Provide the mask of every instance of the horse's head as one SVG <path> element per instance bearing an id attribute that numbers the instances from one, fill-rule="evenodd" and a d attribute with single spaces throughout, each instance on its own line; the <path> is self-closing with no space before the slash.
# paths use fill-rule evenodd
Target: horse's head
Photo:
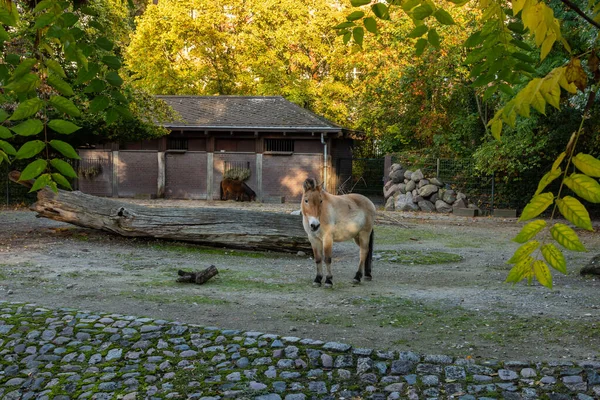
<path id="1" fill-rule="evenodd" d="M 310 178 L 305 180 L 303 187 L 303 193 L 301 207 L 302 213 L 312 231 L 315 232 L 320 228 L 320 218 L 323 200 L 322 193 L 322 189 L 320 185 L 318 185 L 315 179 Z"/>

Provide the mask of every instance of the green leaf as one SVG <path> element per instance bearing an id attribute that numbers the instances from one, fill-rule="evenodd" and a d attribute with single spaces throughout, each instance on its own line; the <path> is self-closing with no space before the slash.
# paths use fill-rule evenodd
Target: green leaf
<path id="1" fill-rule="evenodd" d="M 110 94 L 114 100 L 118 102 L 123 104 L 127 104 L 129 103 L 127 99 L 119 90 L 115 89 L 116 90 L 112 90 Z"/>
<path id="2" fill-rule="evenodd" d="M 74 159 L 80 159 L 79 155 L 77 153 L 73 147 L 69 144 L 63 141 L 57 140 L 51 140 L 49 143 L 51 147 L 52 147 L 58 151 L 66 157 Z"/>
<path id="3" fill-rule="evenodd" d="M 433 15 L 438 21 L 439 22 L 444 25 L 453 25 L 456 23 L 455 22 L 452 17 L 448 12 L 443 9 L 440 8 L 435 11 Z"/>
<path id="4" fill-rule="evenodd" d="M 103 95 L 99 95 L 94 98 L 89 104 L 89 111 L 93 113 L 96 113 L 101 111 L 105 109 L 109 106 L 110 102 L 109 98 Z"/>
<path id="5" fill-rule="evenodd" d="M 71 165 L 63 160 L 56 158 L 53 159 L 49 161 L 53 168 L 54 168 L 63 175 L 70 178 L 77 178 L 77 175 L 75 171 Z"/>
<path id="6" fill-rule="evenodd" d="M 106 56 L 102 57 L 102 62 L 109 67 L 116 70 L 120 68 L 121 66 L 121 62 L 119 58 L 115 56 Z"/>
<path id="7" fill-rule="evenodd" d="M 60 185 L 70 190 L 72 190 L 72 188 L 68 180 L 62 175 L 58 173 L 52 173 L 51 175 L 53 180 Z"/>
<path id="8" fill-rule="evenodd" d="M 390 19 L 388 7 L 385 4 L 381 3 L 377 3 L 373 5 L 372 4 L 371 8 L 374 14 L 379 18 L 383 20 L 388 20 Z"/>
<path id="9" fill-rule="evenodd" d="M 363 20 L 363 23 L 368 32 L 375 34 L 377 34 L 378 29 L 377 27 L 377 23 L 375 19 L 371 17 L 368 17 Z"/>
<path id="10" fill-rule="evenodd" d="M 565 196 L 564 198 L 556 200 L 557 206 L 562 215 L 569 221 L 578 227 L 589 231 L 593 231 L 591 220 L 589 214 L 584 205 L 575 198 L 570 196 Z"/>
<path id="11" fill-rule="evenodd" d="M 597 159 L 589 154 L 579 153 L 571 160 L 574 164 L 580 171 L 589 176 L 592 177 L 600 178 L 600 160 Z"/>
<path id="12" fill-rule="evenodd" d="M 35 21 L 35 23 L 33 29 L 36 30 L 43 28 L 49 25 L 53 22 L 55 18 L 55 14 L 52 12 L 48 12 L 37 17 Z"/>
<path id="13" fill-rule="evenodd" d="M 3 126 L 0 126 L 0 139 L 11 139 L 13 136 L 9 129 Z"/>
<path id="14" fill-rule="evenodd" d="M 434 10 L 433 9 L 429 4 L 425 3 L 415 8 L 412 12 L 412 17 L 416 20 L 423 20 L 433 14 Z"/>
<path id="15" fill-rule="evenodd" d="M 106 87 L 106 83 L 103 81 L 99 79 L 94 79 L 84 88 L 84 93 L 99 93 L 103 91 Z"/>
<path id="16" fill-rule="evenodd" d="M 354 41 L 356 43 L 360 46 L 362 46 L 363 42 L 364 34 L 364 29 L 361 27 L 355 27 L 352 32 Z"/>
<path id="17" fill-rule="evenodd" d="M 358 7 L 372 3 L 371 2 L 371 0 L 351 0 L 350 2 L 353 7 Z"/>
<path id="18" fill-rule="evenodd" d="M 477 46 L 481 44 L 484 40 L 486 36 L 482 35 L 482 31 L 477 31 L 471 35 L 464 43 L 464 46 L 468 48 L 472 48 Z"/>
<path id="19" fill-rule="evenodd" d="M 49 0 L 43 0 L 36 5 L 33 11 L 35 12 L 33 13 L 37 13 L 39 12 L 47 9 L 53 6 L 54 4 L 55 3 Z"/>
<path id="20" fill-rule="evenodd" d="M 23 59 L 18 66 L 14 71 L 11 77 L 11 80 L 16 80 L 21 77 L 30 72 L 34 65 L 36 65 L 37 61 L 38 60 L 32 59 Z"/>
<path id="21" fill-rule="evenodd" d="M 524 244 L 517 249 L 514 254 L 506 263 L 509 264 L 513 264 L 517 263 L 526 257 L 530 256 L 530 254 L 538 248 L 540 244 L 538 241 L 534 240 Z"/>
<path id="22" fill-rule="evenodd" d="M 111 51 L 113 49 L 114 45 L 110 40 L 104 37 L 98 37 L 95 42 L 97 46 L 107 51 Z"/>
<path id="23" fill-rule="evenodd" d="M 422 38 L 418 39 L 415 45 L 416 50 L 415 54 L 419 56 L 423 54 L 424 51 L 428 44 L 428 42 L 426 39 Z"/>
<path id="24" fill-rule="evenodd" d="M 544 258 L 553 268 L 562 273 L 565 274 L 567 273 L 567 267 L 565 258 L 561 251 L 553 244 L 549 243 L 542 246 L 541 251 Z"/>
<path id="25" fill-rule="evenodd" d="M 54 119 L 48 122 L 48 126 L 53 130 L 59 133 L 64 134 L 70 134 L 82 128 L 69 121 L 64 120 L 60 119 Z"/>
<path id="26" fill-rule="evenodd" d="M 35 141 L 30 141 L 23 144 L 15 155 L 15 159 L 23 159 L 32 158 L 40 152 L 45 148 L 45 143 L 40 140 L 33 140 Z"/>
<path id="27" fill-rule="evenodd" d="M 407 0 L 402 2 L 401 7 L 403 10 L 407 12 L 411 10 L 415 7 L 419 5 L 422 2 L 419 0 Z"/>
<path id="28" fill-rule="evenodd" d="M 5 161 L 9 164 L 10 164 L 10 160 L 5 152 L 0 150 L 0 166 L 4 160 Z"/>
<path id="29" fill-rule="evenodd" d="M 117 87 L 121 86 L 123 84 L 123 80 L 116 71 L 111 71 L 107 73 L 105 77 L 107 82 L 111 85 Z M 355 30 L 357 29 L 359 28 L 355 28 Z M 354 31 L 353 34 L 354 36 Z"/>
<path id="30" fill-rule="evenodd" d="M 39 78 L 36 74 L 30 73 L 23 76 L 16 80 L 15 80 L 4 86 L 4 88 L 18 93 L 25 93 L 30 91 L 38 87 L 40 82 Z"/>
<path id="31" fill-rule="evenodd" d="M 526 206 L 523 211 L 518 221 L 525 221 L 536 217 L 544 211 L 553 203 L 554 199 L 554 195 L 549 192 L 541 194 L 535 195 Z"/>
<path id="32" fill-rule="evenodd" d="M 552 276 L 550 272 L 549 267 L 544 262 L 540 260 L 536 260 L 533 264 L 533 268 L 535 276 L 539 283 L 548 288 L 552 289 Z"/>
<path id="33" fill-rule="evenodd" d="M 80 117 L 81 113 L 72 101 L 61 96 L 52 96 L 48 102 L 58 110 L 72 117 Z"/>
<path id="34" fill-rule="evenodd" d="M 1 140 L 0 141 L 0 149 L 1 149 L 9 155 L 14 156 L 18 153 L 17 152 L 11 144 L 5 141 Z"/>
<path id="35" fill-rule="evenodd" d="M 520 281 L 532 272 L 531 264 L 533 263 L 534 259 L 531 257 L 526 257 L 516 264 L 514 266 L 510 271 L 507 277 L 506 282 L 511 283 L 516 283 Z"/>
<path id="36" fill-rule="evenodd" d="M 516 22 L 511 22 L 507 24 L 507 28 L 512 31 L 521 35 L 525 33 L 525 28 L 522 22 L 518 21 Z"/>
<path id="37" fill-rule="evenodd" d="M 440 49 L 440 38 L 436 30 L 434 29 L 430 29 L 428 32 L 428 40 L 430 44 L 436 48 Z"/>
<path id="38" fill-rule="evenodd" d="M 44 105 L 44 101 L 36 97 L 21 102 L 15 111 L 9 119 L 9 120 L 13 121 L 25 119 L 37 113 Z"/>
<path id="39" fill-rule="evenodd" d="M 514 68 L 518 71 L 523 71 L 528 72 L 534 74 L 536 73 L 536 70 L 531 65 L 524 63 L 517 63 Z"/>
<path id="40" fill-rule="evenodd" d="M 44 62 L 49 69 L 57 75 L 62 78 L 66 78 L 66 75 L 60 63 L 52 59 L 48 59 L 44 60 Z"/>
<path id="41" fill-rule="evenodd" d="M 364 17 L 365 13 L 362 11 L 354 11 L 345 18 L 349 21 L 355 21 Z"/>
<path id="42" fill-rule="evenodd" d="M 563 183 L 569 187 L 575 193 L 582 198 L 593 203 L 600 203 L 600 184 L 594 179 L 586 175 L 573 173 L 573 174 L 563 180 Z"/>
<path id="43" fill-rule="evenodd" d="M 510 42 L 512 44 L 526 51 L 527 51 L 531 52 L 535 50 L 529 45 L 525 42 L 521 40 L 516 39 L 512 39 Z"/>
<path id="44" fill-rule="evenodd" d="M 118 119 L 119 115 L 118 111 L 113 108 L 110 108 L 106 113 L 105 117 L 105 121 L 107 125 L 110 125 Z"/>
<path id="45" fill-rule="evenodd" d="M 536 195 L 542 192 L 546 187 L 549 184 L 561 175 L 562 171 L 560 168 L 555 170 L 551 170 L 548 172 L 541 178 L 536 191 L 535 194 Z"/>
<path id="46" fill-rule="evenodd" d="M 0 109 L 0 123 L 1 123 L 8 119 L 9 115 L 10 116 L 7 111 L 1 108 Z"/>
<path id="47" fill-rule="evenodd" d="M 36 179 L 32 187 L 29 192 L 34 192 L 44 188 L 51 185 L 52 181 L 50 174 L 43 174 Z"/>
<path id="48" fill-rule="evenodd" d="M 93 8 L 86 6 L 84 6 L 80 8 L 81 12 L 82 12 L 87 15 L 93 16 L 97 16 L 99 14 Z M 101 29 L 106 27 L 102 26 L 101 25 Z"/>
<path id="49" fill-rule="evenodd" d="M 79 17 L 74 14 L 69 12 L 70 13 L 63 13 L 60 17 L 60 18 L 65 28 L 72 27 L 79 19 Z"/>
<path id="50" fill-rule="evenodd" d="M 46 169 L 47 165 L 47 161 L 43 159 L 39 159 L 32 162 L 28 165 L 26 167 L 22 172 L 19 178 L 19 181 L 26 181 L 31 179 L 35 179 L 39 175 Z"/>
<path id="51" fill-rule="evenodd" d="M 5 61 L 9 64 L 17 66 L 20 63 L 21 59 L 19 55 L 10 53 L 12 54 L 6 54 L 5 57 Z"/>
<path id="52" fill-rule="evenodd" d="M 348 42 L 349 42 L 352 37 L 352 33 L 351 31 L 347 31 L 343 36 L 343 42 L 345 46 Z"/>
<path id="53" fill-rule="evenodd" d="M 514 58 L 520 61 L 522 61 L 529 64 L 536 64 L 536 60 L 535 60 L 531 57 L 523 53 L 518 52 L 514 52 L 510 55 Z"/>
<path id="54" fill-rule="evenodd" d="M 413 38 L 417 38 L 422 36 L 428 31 L 428 27 L 425 25 L 418 25 L 420 26 L 416 26 L 408 35 L 408 37 Z"/>
<path id="55" fill-rule="evenodd" d="M 568 226 L 564 224 L 556 223 L 550 230 L 552 237 L 560 244 L 564 247 L 570 250 L 575 251 L 580 251 L 582 252 L 587 251 L 583 245 L 580 241 L 575 231 Z"/>
<path id="56" fill-rule="evenodd" d="M 513 240 L 518 243 L 525 243 L 534 237 L 546 226 L 546 222 L 543 220 L 536 220 L 531 222 L 530 222 L 523 227 L 519 233 Z"/>
<path id="57" fill-rule="evenodd" d="M 353 22 L 349 21 L 345 21 L 335 26 L 334 29 L 339 29 L 337 30 L 344 29 L 356 26 L 357 25 Z"/>
<path id="58" fill-rule="evenodd" d="M 133 117 L 133 115 L 127 107 L 119 106 L 115 106 L 114 109 L 122 116 L 126 119 L 132 119 Z"/>
<path id="59" fill-rule="evenodd" d="M 0 8 L 0 22 L 6 25 L 11 26 L 15 26 L 19 20 L 19 14 L 17 10 L 15 2 L 4 2 Z"/>
<path id="60" fill-rule="evenodd" d="M 56 75 L 50 75 L 47 80 L 50 85 L 60 93 L 66 96 L 71 96 L 74 94 L 73 90 L 69 84 Z"/>
<path id="61" fill-rule="evenodd" d="M 81 67 L 78 71 L 76 82 L 77 84 L 81 84 L 91 80 L 96 77 L 100 69 L 99 65 L 95 63 L 89 63 L 87 69 Z"/>
<path id="62" fill-rule="evenodd" d="M 29 119 L 15 126 L 10 128 L 14 132 L 21 136 L 31 136 L 36 135 L 42 131 L 44 127 L 42 121 L 35 119 Z"/>

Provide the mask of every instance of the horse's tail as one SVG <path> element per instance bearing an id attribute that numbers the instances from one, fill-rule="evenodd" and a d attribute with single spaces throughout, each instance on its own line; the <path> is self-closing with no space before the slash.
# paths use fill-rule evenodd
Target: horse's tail
<path id="1" fill-rule="evenodd" d="M 374 230 L 372 229 L 369 240 L 369 248 L 366 260 L 365 261 L 365 276 L 371 277 L 373 252 L 374 242 Z"/>
<path id="2" fill-rule="evenodd" d="M 224 183 L 225 182 L 221 181 L 220 188 L 220 198 L 221 200 L 225 200 L 224 195 L 224 188 L 223 190 Z"/>

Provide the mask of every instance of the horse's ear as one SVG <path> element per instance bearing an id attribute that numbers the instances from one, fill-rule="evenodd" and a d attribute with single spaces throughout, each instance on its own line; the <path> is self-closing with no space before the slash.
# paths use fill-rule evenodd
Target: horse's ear
<path id="1" fill-rule="evenodd" d="M 317 187 L 319 190 L 320 191 L 326 191 L 325 187 L 324 186 L 324 181 L 323 181 L 317 185 Z"/>
<path id="2" fill-rule="evenodd" d="M 306 192 L 310 190 L 315 190 L 317 187 L 318 186 L 316 181 L 312 178 L 309 178 L 305 180 L 303 184 L 303 188 L 304 192 Z"/>

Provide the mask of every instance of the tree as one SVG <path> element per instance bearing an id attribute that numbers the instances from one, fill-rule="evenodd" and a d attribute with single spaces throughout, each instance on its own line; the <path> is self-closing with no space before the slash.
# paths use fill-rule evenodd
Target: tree
<path id="1" fill-rule="evenodd" d="M 504 123 L 515 128 L 518 117 L 531 118 L 531 107 L 542 114 L 546 114 L 546 103 L 560 110 L 562 92 L 577 97 L 578 89 L 588 97 L 583 106 L 578 108 L 581 118 L 578 130 L 572 135 L 565 149 L 555 161 L 551 169 L 541 180 L 535 195 L 523 211 L 520 221 L 532 220 L 553 204 L 552 219 L 557 210 L 576 227 L 592 230 L 591 220 L 585 207 L 576 197 L 563 195 L 563 184 L 578 196 L 592 203 L 600 203 L 600 160 L 589 154 L 575 152 L 579 138 L 583 137 L 600 82 L 600 61 L 598 57 L 598 32 L 600 28 L 600 3 L 591 0 L 585 12 L 570 1 L 563 0 L 569 11 L 574 12 L 593 28 L 595 33 L 587 44 L 591 48 L 575 53 L 562 33 L 559 20 L 550 6 L 536 0 L 516 0 L 506 3 L 494 0 L 485 0 L 478 3 L 482 13 L 482 26 L 463 43 L 470 51 L 467 59 L 475 87 L 482 88 L 484 100 L 501 91 L 512 97 L 495 112 L 495 116 L 486 124 L 495 138 L 500 141 Z M 545 286 L 552 287 L 552 277 L 548 265 L 566 274 L 566 262 L 561 250 L 554 242 L 569 250 L 586 251 L 575 231 L 566 224 L 556 223 L 547 229 L 545 220 L 539 219 L 526 224 L 514 240 L 523 244 L 508 262 L 514 265 L 506 281 L 515 283 L 525 279 L 531 281 L 534 277 Z M 436 28 L 440 25 L 452 25 L 456 22 L 438 2 L 413 0 L 381 2 L 373 3 L 369 0 L 351 0 L 353 7 L 363 7 L 347 16 L 347 22 L 337 26 L 345 41 L 353 40 L 362 45 L 364 28 L 376 33 L 377 26 L 373 27 L 373 16 L 366 17 L 366 10 L 381 20 L 390 20 L 391 9 L 400 7 L 415 25 L 415 36 L 422 36 L 415 44 L 416 54 L 423 54 L 428 47 L 440 48 L 440 39 Z M 535 50 L 541 64 L 553 49 L 558 42 L 570 56 L 563 65 L 552 65 L 546 74 L 539 76 L 535 67 L 539 60 L 529 55 Z M 559 177 L 563 180 L 557 195 L 545 190 L 548 185 Z M 452 0 L 456 5 L 465 6 L 469 0 Z M 582 63 L 582 59 L 587 61 L 587 72 Z M 577 169 L 567 176 L 572 167 L 572 163 Z M 588 80 L 588 72 L 594 79 Z M 540 242 L 535 237 L 542 237 Z"/>

